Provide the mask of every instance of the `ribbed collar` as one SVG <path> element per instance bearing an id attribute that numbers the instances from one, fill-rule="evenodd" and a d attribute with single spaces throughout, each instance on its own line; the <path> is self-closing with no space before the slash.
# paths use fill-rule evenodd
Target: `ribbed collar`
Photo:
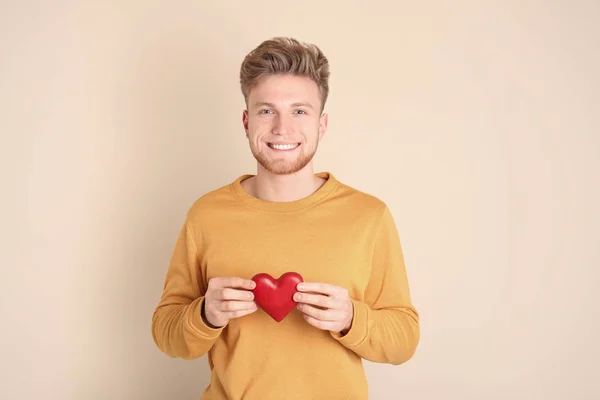
<path id="1" fill-rule="evenodd" d="M 252 208 L 259 209 L 264 211 L 281 212 L 289 212 L 298 211 L 312 206 L 322 201 L 337 187 L 338 182 L 331 172 L 321 172 L 314 175 L 327 180 L 318 190 L 306 197 L 301 199 L 289 202 L 277 202 L 262 200 L 251 195 L 242 187 L 241 182 L 256 175 L 248 174 L 242 175 L 231 184 L 231 188 L 239 199 Z"/>

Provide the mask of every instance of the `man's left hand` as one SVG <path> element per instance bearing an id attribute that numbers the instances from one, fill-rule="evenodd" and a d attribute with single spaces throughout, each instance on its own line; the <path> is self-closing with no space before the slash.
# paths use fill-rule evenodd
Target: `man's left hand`
<path id="1" fill-rule="evenodd" d="M 305 320 L 310 324 L 320 329 L 343 334 L 347 333 L 352 325 L 353 315 L 353 305 L 347 289 L 337 286 L 324 283 L 314 282 L 304 282 L 297 285 L 298 292 L 294 294 L 294 301 L 298 302 L 297 307 L 304 315 Z"/>

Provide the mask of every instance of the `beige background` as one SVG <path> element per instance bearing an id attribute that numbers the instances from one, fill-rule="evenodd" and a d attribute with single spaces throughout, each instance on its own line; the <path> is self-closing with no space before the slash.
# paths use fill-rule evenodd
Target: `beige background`
<path id="1" fill-rule="evenodd" d="M 209 379 L 206 357 L 192 362 L 167 358 L 152 343 L 150 324 L 174 242 L 188 206 L 200 195 L 256 169 L 240 124 L 243 103 L 238 84 L 238 67 L 244 55 L 264 39 L 287 34 L 320 45 L 331 61 L 330 129 L 318 154 L 316 170 L 329 170 L 346 183 L 384 199 L 392 209 L 401 233 L 414 301 L 422 317 L 422 341 L 414 359 L 398 367 L 366 363 L 372 399 L 599 399 L 598 371 L 600 223 L 600 2 L 590 1 L 326 2 L 94 1 L 0 2 L 0 113 L 2 189 L 0 393 L 1 399 L 197 399 Z"/>

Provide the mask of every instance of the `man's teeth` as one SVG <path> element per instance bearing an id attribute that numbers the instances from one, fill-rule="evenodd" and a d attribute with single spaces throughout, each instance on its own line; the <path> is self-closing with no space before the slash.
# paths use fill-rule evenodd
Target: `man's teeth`
<path id="1" fill-rule="evenodd" d="M 297 147 L 298 146 L 297 142 L 296 144 L 287 144 L 283 145 L 279 144 L 270 144 L 271 147 L 277 150 L 290 150 Z"/>

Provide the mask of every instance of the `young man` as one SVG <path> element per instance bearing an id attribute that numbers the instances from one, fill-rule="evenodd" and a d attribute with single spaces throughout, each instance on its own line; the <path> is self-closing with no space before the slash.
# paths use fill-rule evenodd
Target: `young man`
<path id="1" fill-rule="evenodd" d="M 313 173 L 312 159 L 327 128 L 328 116 L 322 112 L 328 95 L 329 68 L 327 59 L 317 47 L 288 38 L 276 38 L 264 42 L 246 56 L 241 67 L 241 88 L 246 101 L 242 124 L 258 169 L 256 175 L 244 175 L 229 184 L 202 196 L 191 206 L 179 235 L 166 276 L 163 293 L 152 319 L 153 337 L 159 349 L 170 356 L 190 360 L 207 354 L 212 376 L 202 399 L 262 400 L 273 399 L 367 399 L 368 393 L 362 360 L 399 365 L 413 356 L 420 338 L 419 317 L 411 301 L 401 245 L 392 215 L 383 201 L 345 185 L 328 172 Z M 298 272 L 304 279 L 293 296 L 298 307 L 278 323 L 254 302 L 252 276 L 265 272 L 276 278 L 287 272 Z"/>

